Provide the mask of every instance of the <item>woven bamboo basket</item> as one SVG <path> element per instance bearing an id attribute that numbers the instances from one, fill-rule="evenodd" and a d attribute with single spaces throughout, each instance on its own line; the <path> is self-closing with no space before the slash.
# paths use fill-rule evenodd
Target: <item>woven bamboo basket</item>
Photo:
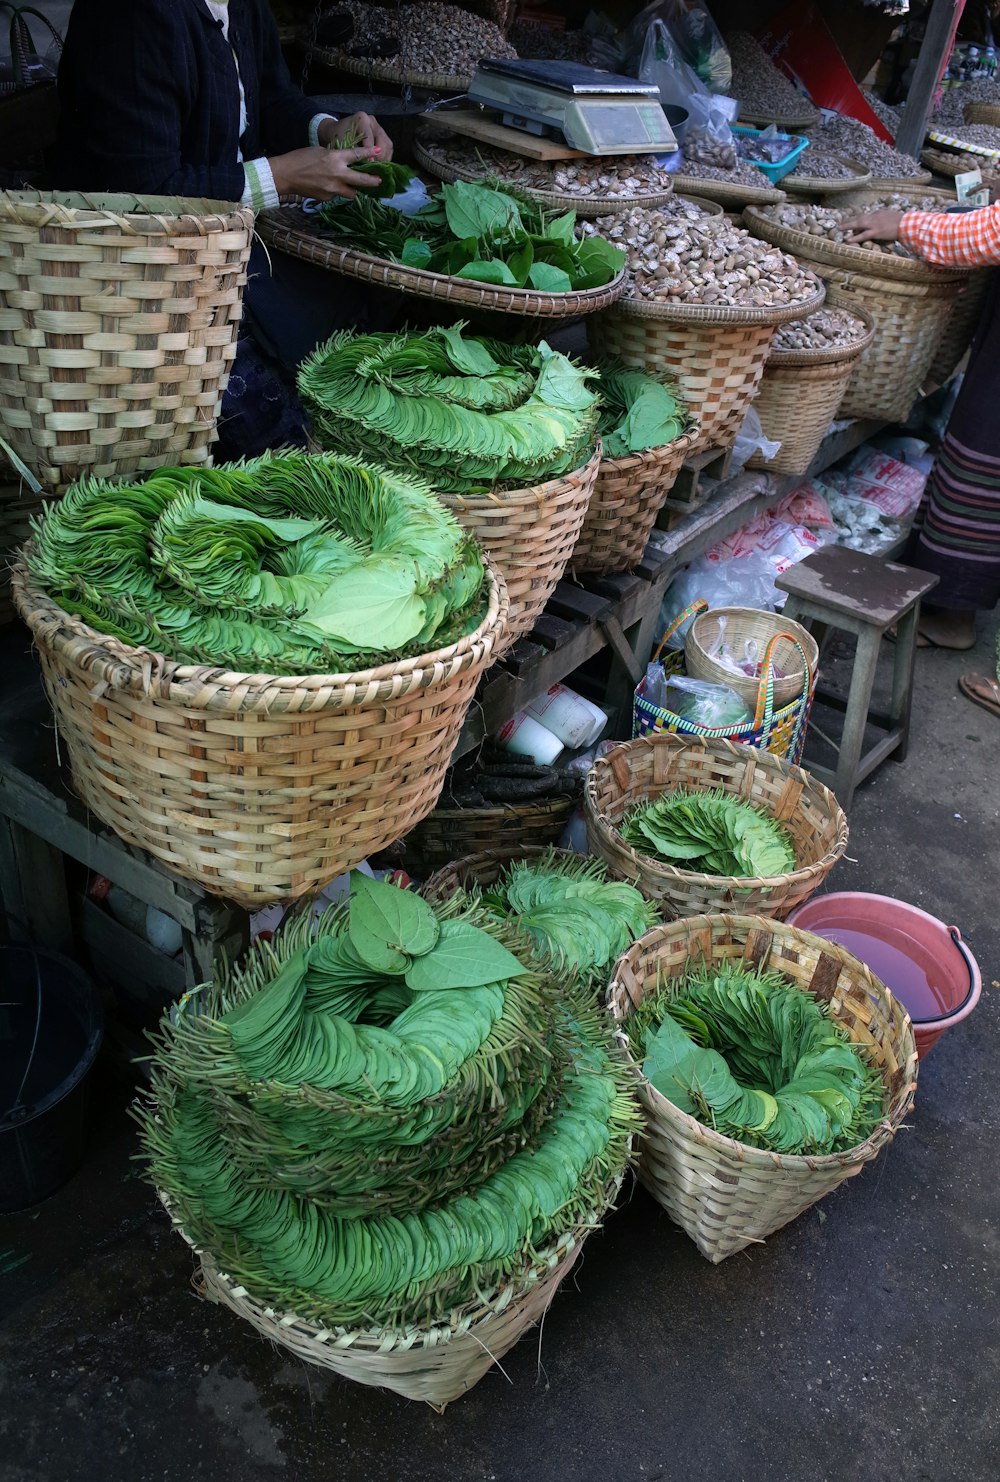
<path id="1" fill-rule="evenodd" d="M 747 409 L 756 394 L 777 324 L 808 315 L 822 303 L 826 290 L 819 284 L 813 297 L 802 304 L 783 308 L 740 309 L 658 303 L 628 298 L 593 320 L 588 336 L 592 349 L 602 357 L 618 358 L 653 375 L 669 377 L 679 385 L 685 402 L 699 422 L 700 434 L 692 450 L 729 447 L 735 440 Z"/>
<path id="2" fill-rule="evenodd" d="M 686 173 L 682 170 L 675 173 L 673 177 L 675 190 L 687 196 L 698 195 L 714 201 L 726 210 L 733 209 L 740 210 L 750 204 L 762 205 L 780 203 L 786 199 L 784 190 L 767 184 L 759 187 L 727 182 Z"/>
<path id="3" fill-rule="evenodd" d="M 867 185 L 873 179 L 869 168 L 846 156 L 835 156 L 841 164 L 850 169 L 854 178 L 849 180 L 831 179 L 820 176 L 797 175 L 794 171 L 782 179 L 782 189 L 794 195 L 829 195 L 861 188 Z"/>
<path id="4" fill-rule="evenodd" d="M 637 206 L 652 208 L 662 205 L 669 200 L 673 190 L 672 176 L 665 176 L 662 189 L 646 193 L 635 193 L 626 198 L 607 196 L 584 196 L 546 190 L 514 182 L 518 192 L 546 207 L 564 211 L 574 210 L 579 219 L 595 218 L 602 215 L 621 213 Z M 449 165 L 440 160 L 418 137 L 414 144 L 414 157 L 417 164 L 443 182 L 452 183 L 459 181 L 477 182 L 490 177 L 495 171 L 471 161 L 464 169 Z"/>
<path id="5" fill-rule="evenodd" d="M 490 566 L 488 612 L 475 632 L 433 653 L 353 674 L 282 677 L 229 673 L 214 667 L 182 665 L 100 634 L 66 613 L 30 584 L 23 562 L 13 570 L 14 603 L 33 634 L 49 699 L 69 757 L 75 790 L 95 815 L 127 842 L 143 848 L 178 875 L 250 909 L 312 893 L 342 872 L 391 843 L 432 810 L 479 678 L 492 662 L 506 627 L 508 604 L 503 578 Z"/>
<path id="6" fill-rule="evenodd" d="M 602 459 L 582 528 L 568 564 L 575 573 L 612 574 L 627 571 L 641 560 L 658 514 L 670 492 L 685 460 L 699 443 L 700 432 L 696 424 L 672 443 L 616 459 Z"/>
<path id="7" fill-rule="evenodd" d="M 726 617 L 726 639 L 735 654 L 740 654 L 746 641 L 755 641 L 762 658 L 772 638 L 777 640 L 772 656 L 775 666 L 783 677 L 774 679 L 773 692 L 775 708 L 783 707 L 798 698 L 818 667 L 819 653 L 815 639 L 802 625 L 779 613 L 765 612 L 738 606 L 713 608 L 698 615 L 691 624 L 685 640 L 685 665 L 689 676 L 715 684 L 724 684 L 736 691 L 750 707 L 756 707 L 760 680 L 737 675 L 709 655 L 708 646 L 718 635 L 718 619 Z M 810 672 L 808 677 L 804 671 L 803 659 L 796 642 L 805 653 Z"/>
<path id="8" fill-rule="evenodd" d="M 966 275 L 930 266 L 918 260 L 868 252 L 854 245 L 833 243 L 777 224 L 752 208 L 745 215 L 753 233 L 797 255 L 838 292 L 838 302 L 853 311 L 868 313 L 874 325 L 874 338 L 856 363 L 839 410 L 841 416 L 903 421 L 921 390 L 955 305 L 958 289 Z"/>
<path id="9" fill-rule="evenodd" d="M 501 847 L 489 849 L 451 861 L 427 878 L 420 893 L 429 900 L 444 902 L 459 892 L 477 889 L 488 889 L 495 884 L 505 869 L 514 862 L 551 858 L 553 862 L 578 863 L 581 856 L 570 850 L 552 849 L 536 844 L 513 848 L 506 844 Z"/>
<path id="10" fill-rule="evenodd" d="M 961 132 L 962 126 L 957 125 L 953 131 L 931 127 L 928 131 L 927 139 L 932 146 L 955 150 L 974 156 L 980 167 L 995 169 L 1000 158 L 1000 147 L 981 144 L 963 136 Z"/>
<path id="11" fill-rule="evenodd" d="M 848 821 L 832 793 L 803 770 L 772 754 L 731 742 L 663 733 L 627 742 L 593 765 L 585 785 L 584 802 L 590 851 L 604 862 L 613 876 L 633 883 L 648 898 L 662 903 L 665 916 L 680 917 L 704 911 L 737 910 L 782 919 L 817 890 L 847 848 Z M 788 830 L 798 864 L 792 873 L 768 879 L 715 877 L 687 871 L 639 853 L 624 841 L 617 829 L 626 813 L 636 806 L 679 788 L 693 790 L 720 789 L 769 813 Z"/>
<path id="12" fill-rule="evenodd" d="M 888 182 L 873 177 L 871 185 L 863 188 L 853 188 L 832 198 L 826 203 L 833 207 L 845 207 L 869 210 L 879 208 L 883 203 L 891 207 L 891 196 L 906 196 L 911 200 L 930 200 L 935 204 L 928 209 L 946 210 L 957 202 L 953 188 L 914 181 L 898 181 Z M 899 257 L 889 254 L 874 254 L 879 257 L 885 255 L 887 262 L 895 264 L 917 264 L 926 272 L 939 271 L 918 259 Z M 873 254 L 857 247 L 848 247 L 851 253 L 861 252 L 869 260 Z M 831 244 L 835 249 L 843 244 Z M 810 240 L 823 242 L 823 238 Z"/>
<path id="13" fill-rule="evenodd" d="M 0 627 L 11 623 L 16 615 L 11 593 L 11 571 L 18 550 L 31 536 L 31 519 L 42 512 L 45 502 L 44 497 L 33 494 L 26 486 L 17 483 L 0 484 Z"/>
<path id="14" fill-rule="evenodd" d="M 766 462 L 756 453 L 746 466 L 784 474 L 806 474 L 831 424 L 836 417 L 860 357 L 874 340 L 875 326 L 871 315 L 846 302 L 839 305 L 857 314 L 866 326 L 866 333 L 852 344 L 835 349 L 771 350 L 754 404 L 767 439 L 781 443 L 778 453 Z M 837 305 L 840 299 L 836 290 L 828 290 L 827 305 Z"/>
<path id="15" fill-rule="evenodd" d="M 624 270 L 605 287 L 562 293 L 487 285 L 400 264 L 337 245 L 310 228 L 310 218 L 295 206 L 262 213 L 257 224 L 262 239 L 271 247 L 334 272 L 422 298 L 443 302 L 462 312 L 496 312 L 543 318 L 569 318 L 595 312 L 615 302 L 625 290 L 628 281 Z"/>
<path id="16" fill-rule="evenodd" d="M 170 464 L 198 464 L 210 460 L 220 405 L 235 353 L 254 215 L 225 202 L 158 197 L 20 193 L 0 193 L 0 423 L 8 443 L 50 492 L 58 492 L 83 474 L 111 477 Z"/>
<path id="17" fill-rule="evenodd" d="M 472 78 L 471 72 L 466 74 L 439 72 L 424 72 L 413 70 L 382 60 L 355 57 L 338 48 L 324 47 L 307 42 L 310 60 L 343 72 L 377 82 L 389 83 L 430 92 L 449 94 L 464 94 L 469 88 Z"/>
<path id="18" fill-rule="evenodd" d="M 175 1226 L 199 1259 L 194 1284 L 202 1297 L 229 1308 L 263 1336 L 302 1359 L 357 1383 L 390 1390 L 409 1399 L 426 1402 L 439 1412 L 474 1387 L 529 1329 L 541 1321 L 562 1281 L 570 1273 L 592 1226 L 568 1232 L 539 1254 L 532 1265 L 502 1287 L 448 1315 L 434 1327 L 404 1331 L 327 1328 L 292 1313 L 271 1309 L 222 1272 L 208 1252 L 197 1248 L 179 1225 Z M 609 1208 L 621 1187 L 618 1179 L 609 1192 Z"/>
<path id="19" fill-rule="evenodd" d="M 980 323 L 992 280 L 992 269 L 984 268 L 970 272 L 959 286 L 954 306 L 942 334 L 937 351 L 927 374 L 928 383 L 942 385 L 951 378 L 972 343 Z"/>
<path id="20" fill-rule="evenodd" d="M 738 114 L 737 123 L 758 128 L 765 128 L 774 123 L 780 131 L 791 132 L 814 128 L 820 123 L 820 115 L 817 109 L 804 105 L 799 113 L 782 117 L 771 114 L 763 114 L 745 110 L 741 105 Z"/>
<path id="21" fill-rule="evenodd" d="M 963 115 L 965 124 L 982 124 L 991 126 L 1000 127 L 1000 104 L 971 103 L 965 106 Z"/>
<path id="22" fill-rule="evenodd" d="M 454 514 L 465 530 L 474 535 L 500 568 L 507 585 L 510 606 L 506 647 L 531 630 L 567 567 L 584 521 L 600 465 L 599 446 L 588 463 L 573 471 L 530 488 L 479 495 L 464 495 L 442 492 L 438 497 Z"/>
<path id="23" fill-rule="evenodd" d="M 536 800 L 477 808 L 437 808 L 406 837 L 407 856 L 412 851 L 429 875 L 451 865 L 453 861 L 497 851 L 509 858 L 520 858 L 532 849 L 558 844 L 575 805 L 574 797 L 567 796 L 541 801 Z"/>
<path id="24" fill-rule="evenodd" d="M 929 170 L 924 169 L 909 177 L 881 177 L 873 174 L 871 188 L 884 192 L 906 191 L 927 186 L 932 186 L 932 176 Z"/>
<path id="25" fill-rule="evenodd" d="M 917 1068 L 913 1028 L 904 1008 L 869 970 L 839 946 L 787 925 L 745 915 L 700 915 L 650 931 L 620 958 L 608 993 L 609 1008 L 618 1025 L 620 1041 L 634 1068 L 647 1127 L 639 1147 L 638 1175 L 642 1184 L 713 1264 L 770 1236 L 876 1158 L 903 1124 L 914 1102 Z M 820 1156 L 776 1154 L 726 1138 L 673 1105 L 641 1073 L 641 1047 L 633 1045 L 628 1034 L 629 1017 L 647 994 L 701 966 L 742 963 L 779 972 L 795 985 L 830 1006 L 832 1017 L 882 1074 L 885 1097 L 884 1118 L 869 1138 L 850 1151 Z"/>
<path id="26" fill-rule="evenodd" d="M 932 173 L 953 177 L 972 169 L 981 168 L 982 160 L 970 154 L 937 148 L 926 148 L 921 152 L 920 160 Z"/>

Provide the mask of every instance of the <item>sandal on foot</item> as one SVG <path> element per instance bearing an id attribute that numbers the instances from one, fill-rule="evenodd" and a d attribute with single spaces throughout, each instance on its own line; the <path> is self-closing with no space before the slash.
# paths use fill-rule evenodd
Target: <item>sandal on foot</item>
<path id="1" fill-rule="evenodd" d="M 961 691 L 970 701 L 1000 718 L 1000 681 L 973 671 L 967 671 L 959 677 L 958 684 Z"/>

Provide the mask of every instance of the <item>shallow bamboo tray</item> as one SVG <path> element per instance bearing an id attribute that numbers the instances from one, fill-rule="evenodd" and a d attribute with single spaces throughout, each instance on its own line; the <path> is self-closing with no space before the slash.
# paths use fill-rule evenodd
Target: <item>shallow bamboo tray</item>
<path id="1" fill-rule="evenodd" d="M 445 302 L 461 311 L 487 311 L 535 317 L 567 318 L 595 312 L 615 302 L 628 286 L 625 269 L 610 283 L 600 288 L 554 293 L 482 284 L 400 264 L 341 246 L 307 229 L 310 218 L 297 207 L 284 207 L 260 214 L 257 225 L 262 239 L 271 247 L 334 272 L 419 297 Z"/>
<path id="2" fill-rule="evenodd" d="M 6 440 L 49 492 L 59 492 L 82 475 L 113 477 L 169 465 L 209 462 L 222 396 L 234 360 L 254 215 L 228 202 L 157 196 L 0 192 L 0 427 Z"/>
<path id="3" fill-rule="evenodd" d="M 492 663 L 507 630 L 508 600 L 502 577 L 488 566 L 488 610 L 478 629 L 447 648 L 358 673 L 285 677 L 231 673 L 216 667 L 183 665 L 101 634 L 64 612 L 30 584 L 23 561 L 13 570 L 13 598 L 36 643 L 44 682 L 69 759 L 74 789 L 94 814 L 127 842 L 146 850 L 178 875 L 250 909 L 314 893 L 337 876 L 397 839 L 433 809 L 479 678 Z"/>
<path id="4" fill-rule="evenodd" d="M 338 48 L 322 47 L 308 41 L 307 45 L 311 59 L 334 69 L 374 81 L 391 83 L 437 93 L 464 94 L 468 89 L 472 80 L 472 73 L 420 72 L 381 60 L 355 57 Z"/>
<path id="5" fill-rule="evenodd" d="M 847 848 L 848 820 L 831 792 L 803 770 L 770 753 L 727 741 L 663 733 L 627 742 L 593 765 L 585 784 L 584 801 L 589 847 L 614 877 L 634 884 L 646 898 L 661 903 L 666 917 L 681 917 L 704 911 L 738 910 L 781 919 L 816 892 Z M 767 811 L 788 829 L 798 866 L 792 873 L 767 879 L 716 877 L 685 870 L 638 852 L 624 841 L 617 829 L 626 813 L 635 807 L 681 787 L 697 791 L 720 789 Z"/>
<path id="6" fill-rule="evenodd" d="M 763 114 L 746 111 L 740 106 L 736 123 L 764 129 L 774 123 L 780 131 L 791 132 L 814 128 L 820 123 L 821 115 L 817 109 L 804 107 L 799 113 L 782 117 L 774 114 Z"/>
<path id="7" fill-rule="evenodd" d="M 969 154 L 937 148 L 925 148 L 920 155 L 921 162 L 934 173 L 954 177 L 961 173 L 981 167 L 982 159 Z"/>
<path id="8" fill-rule="evenodd" d="M 568 564 L 574 572 L 612 574 L 627 571 L 641 560 L 658 514 L 670 492 L 685 460 L 699 444 L 701 433 L 696 423 L 672 443 L 616 459 L 602 459 L 582 527 Z"/>
<path id="9" fill-rule="evenodd" d="M 734 208 L 739 209 L 751 204 L 762 205 L 780 203 L 786 199 L 784 190 L 768 184 L 759 187 L 721 181 L 689 174 L 679 171 L 673 175 L 675 191 L 686 196 L 697 195 L 714 201 L 727 210 Z"/>
<path id="10" fill-rule="evenodd" d="M 479 495 L 442 492 L 437 496 L 492 557 L 505 577 L 509 602 L 508 630 L 505 647 L 531 630 L 565 571 L 582 528 L 600 466 L 599 445 L 587 463 L 571 472 L 529 488 Z"/>
<path id="11" fill-rule="evenodd" d="M 548 208 L 564 211 L 574 210 L 579 219 L 588 219 L 627 211 L 636 206 L 652 208 L 668 202 L 673 190 L 672 176 L 665 177 L 663 188 L 657 191 L 633 194 L 627 197 L 575 195 L 554 190 L 550 191 L 514 182 L 505 182 L 502 176 L 496 176 L 501 186 L 512 185 L 520 195 L 526 196 Z M 414 144 L 414 156 L 416 163 L 447 184 L 459 181 L 477 182 L 494 176 L 496 172 L 485 167 L 477 169 L 472 165 L 463 170 L 443 163 L 418 138 Z"/>
<path id="12" fill-rule="evenodd" d="M 715 1264 L 774 1233 L 876 1158 L 900 1129 L 913 1106 L 918 1062 L 912 1026 L 904 1008 L 869 970 L 838 945 L 775 921 L 742 915 L 701 915 L 651 930 L 620 957 L 608 994 L 609 1008 L 619 1027 L 620 1044 L 633 1065 L 647 1129 L 639 1147 L 639 1178 L 652 1196 L 695 1242 L 702 1255 Z M 741 963 L 780 972 L 798 987 L 830 1005 L 833 1018 L 881 1071 L 885 1095 L 884 1119 L 866 1141 L 845 1152 L 818 1156 L 776 1154 L 724 1137 L 675 1106 L 642 1075 L 643 1047 L 634 1044 L 627 1033 L 631 1014 L 647 994 L 702 965 Z"/>
<path id="13" fill-rule="evenodd" d="M 781 444 L 778 453 L 767 462 L 756 452 L 746 466 L 786 474 L 806 474 L 841 405 L 860 357 L 874 341 L 875 325 L 871 315 L 846 302 L 841 303 L 837 290 L 829 289 L 826 305 L 842 307 L 859 316 L 867 331 L 851 345 L 834 349 L 794 350 L 771 350 L 754 404 L 766 437 Z"/>
<path id="14" fill-rule="evenodd" d="M 627 298 L 594 319 L 587 334 L 593 351 L 605 358 L 619 358 L 627 364 L 676 381 L 688 408 L 698 421 L 700 435 L 692 450 L 730 447 L 737 436 L 747 409 L 756 394 L 777 324 L 808 315 L 823 302 L 826 289 L 819 283 L 813 297 L 802 304 L 780 308 L 740 309 L 659 303 Z"/>
<path id="15" fill-rule="evenodd" d="M 850 168 L 855 178 L 851 180 L 831 179 L 820 176 L 796 176 L 793 172 L 783 178 L 781 183 L 782 189 L 795 195 L 829 195 L 861 188 L 869 184 L 872 178 L 870 169 L 849 157 L 835 156 L 844 166 Z M 808 154 L 804 157 L 808 160 Z"/>

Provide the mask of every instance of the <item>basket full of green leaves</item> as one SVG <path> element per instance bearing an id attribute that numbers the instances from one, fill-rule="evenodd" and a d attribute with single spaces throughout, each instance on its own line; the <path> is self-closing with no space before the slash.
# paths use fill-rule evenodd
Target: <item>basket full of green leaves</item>
<path id="1" fill-rule="evenodd" d="M 443 901 L 464 894 L 500 919 L 511 922 L 530 938 L 535 951 L 588 984 L 605 986 L 612 965 L 631 943 L 651 928 L 659 919 L 658 909 L 629 884 L 610 879 L 601 862 L 553 847 L 509 849 L 499 848 L 462 858 L 436 872 L 425 882 L 422 893 L 427 899 Z"/>
<path id="2" fill-rule="evenodd" d="M 620 1187 L 638 1118 L 627 1069 L 613 1050 L 608 1022 L 582 988 L 560 983 L 511 924 L 462 899 L 429 903 L 410 891 L 354 873 L 348 905 L 296 921 L 240 969 L 223 971 L 164 1022 L 152 1061 L 150 1091 L 138 1111 L 151 1174 L 175 1223 L 200 1256 L 206 1295 L 226 1304 L 274 1341 L 349 1378 L 442 1406 L 469 1389 L 545 1309 L 589 1233 L 598 1226 Z"/>
<path id="3" fill-rule="evenodd" d="M 298 389 L 313 418 L 313 434 L 323 446 L 346 450 L 410 476 L 417 472 L 432 482 L 439 497 L 500 567 L 507 584 L 510 607 L 509 641 L 529 631 L 563 574 L 587 512 L 598 469 L 597 436 L 599 405 L 596 374 L 545 344 L 521 346 L 465 333 L 461 325 L 397 333 L 339 334 L 314 352 L 300 367 Z"/>
<path id="4" fill-rule="evenodd" d="M 661 378 L 610 362 L 600 367 L 600 378 L 602 459 L 584 523 L 570 560 L 573 572 L 611 574 L 627 571 L 641 560 L 658 514 L 670 492 L 685 460 L 696 448 L 699 432 L 675 387 Z"/>
<path id="5" fill-rule="evenodd" d="M 477 683 L 506 633 L 507 602 L 503 580 L 426 486 L 332 455 L 289 453 L 221 467 L 164 469 L 137 484 L 82 480 L 40 518 L 12 578 L 13 599 L 33 635 L 77 792 L 102 822 L 205 890 L 251 907 L 308 894 L 393 840 L 432 810 Z"/>
<path id="6" fill-rule="evenodd" d="M 583 793 L 589 846 L 615 878 L 631 882 L 671 918 L 725 909 L 783 918 L 818 889 L 847 848 L 848 822 L 834 795 L 807 772 L 766 751 L 722 740 L 665 733 L 637 738 L 594 763 Z"/>
<path id="7" fill-rule="evenodd" d="M 261 214 L 257 227 L 267 245 L 334 271 L 421 297 L 445 301 L 460 313 L 484 311 L 528 316 L 564 318 L 597 311 L 615 302 L 625 290 L 625 254 L 600 234 L 578 238 L 575 211 L 546 211 L 537 203 L 487 184 L 460 181 L 447 185 L 415 215 L 406 215 L 387 201 L 362 191 L 351 201 L 330 202 L 309 213 L 297 204 Z M 398 191 L 401 181 L 397 172 L 384 189 Z"/>
<path id="8" fill-rule="evenodd" d="M 607 1001 L 634 1071 L 647 1124 L 639 1155 L 639 1180 L 713 1263 L 768 1237 L 877 1157 L 903 1124 L 914 1102 L 917 1066 L 913 1028 L 904 1008 L 878 979 L 844 948 L 792 927 L 759 917 L 704 914 L 653 929 L 620 958 Z"/>

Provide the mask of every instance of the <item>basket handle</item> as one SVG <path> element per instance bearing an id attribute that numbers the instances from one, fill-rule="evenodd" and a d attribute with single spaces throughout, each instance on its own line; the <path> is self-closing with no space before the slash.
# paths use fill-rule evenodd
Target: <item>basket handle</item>
<path id="1" fill-rule="evenodd" d="M 792 633 L 780 632 L 773 635 L 767 645 L 762 663 L 761 673 L 754 719 L 755 730 L 763 729 L 762 747 L 766 749 L 773 723 L 774 707 L 774 649 L 779 640 L 784 639 L 792 643 L 798 651 L 803 662 L 805 680 L 798 703 L 798 708 L 789 755 L 793 755 L 804 720 L 813 686 L 814 678 L 808 656 L 798 639 Z"/>
<path id="2" fill-rule="evenodd" d="M 30 6 L 11 7 L 10 46 L 15 83 L 23 84 L 32 56 L 40 57 L 25 18 L 29 15 L 41 21 L 48 29 L 54 42 L 61 54 L 63 47 L 63 37 L 48 17 L 38 10 Z"/>
<path id="3" fill-rule="evenodd" d="M 658 661 L 664 648 L 669 641 L 678 631 L 684 623 L 701 612 L 709 610 L 709 604 L 703 599 L 697 599 L 676 616 L 665 631 L 652 657 L 652 663 Z"/>

